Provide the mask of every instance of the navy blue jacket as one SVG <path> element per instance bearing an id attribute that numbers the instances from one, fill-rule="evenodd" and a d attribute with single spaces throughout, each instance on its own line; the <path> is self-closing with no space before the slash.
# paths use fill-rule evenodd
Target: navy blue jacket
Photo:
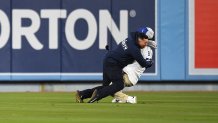
<path id="1" fill-rule="evenodd" d="M 132 34 L 132 37 L 130 37 L 120 43 L 117 47 L 117 48 L 111 51 L 109 51 L 106 57 L 109 58 L 111 58 L 116 61 L 118 65 L 122 67 L 122 68 L 128 65 L 129 64 L 133 63 L 135 59 L 142 67 L 146 67 L 146 69 L 148 65 L 148 61 L 147 63 L 146 61 L 143 57 L 141 53 L 141 51 L 135 40 L 137 39 L 135 37 L 134 39 L 134 34 Z"/>

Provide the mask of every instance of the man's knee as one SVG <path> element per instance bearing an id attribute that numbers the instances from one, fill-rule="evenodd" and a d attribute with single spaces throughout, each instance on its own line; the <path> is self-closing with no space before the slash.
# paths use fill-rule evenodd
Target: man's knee
<path id="1" fill-rule="evenodd" d="M 124 87 L 124 83 L 122 82 L 118 82 L 120 83 L 116 83 L 117 92 L 118 91 L 119 91 L 123 89 Z"/>

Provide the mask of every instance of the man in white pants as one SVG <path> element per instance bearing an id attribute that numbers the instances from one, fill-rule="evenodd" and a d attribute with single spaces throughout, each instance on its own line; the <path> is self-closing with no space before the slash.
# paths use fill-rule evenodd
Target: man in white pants
<path id="1" fill-rule="evenodd" d="M 135 61 L 131 64 L 130 64 L 123 68 L 123 73 L 124 71 L 123 77 L 123 81 L 125 85 L 125 87 L 130 87 L 136 85 L 141 75 L 142 75 L 146 68 L 141 67 L 137 61 Z M 121 91 L 118 92 L 114 94 L 114 100 L 113 98 L 112 103 L 130 103 L 134 104 L 137 103 L 137 99 L 136 96 L 129 96 L 125 94 Z M 146 59 L 152 59 L 153 53 L 151 47 L 156 48 L 157 48 L 157 45 L 155 41 L 149 41 L 149 45 L 142 49 L 141 48 L 141 52 L 145 60 Z"/>

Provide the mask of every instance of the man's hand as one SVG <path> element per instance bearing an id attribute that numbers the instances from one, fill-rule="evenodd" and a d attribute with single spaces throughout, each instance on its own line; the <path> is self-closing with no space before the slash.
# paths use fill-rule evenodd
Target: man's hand
<path id="1" fill-rule="evenodd" d="M 155 41 L 149 40 L 148 41 L 148 46 L 152 47 L 156 49 L 157 47 L 157 43 Z"/>
<path id="2" fill-rule="evenodd" d="M 145 59 L 146 61 L 146 69 L 152 66 L 153 62 L 151 59 L 147 58 Z"/>

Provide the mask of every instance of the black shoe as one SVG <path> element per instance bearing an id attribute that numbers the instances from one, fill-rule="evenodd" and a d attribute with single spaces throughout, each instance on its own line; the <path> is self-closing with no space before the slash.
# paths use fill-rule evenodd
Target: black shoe
<path id="1" fill-rule="evenodd" d="M 99 97 L 97 89 L 95 89 L 90 100 L 89 99 L 88 103 L 94 103 L 94 102 L 99 100 Z"/>
<path id="2" fill-rule="evenodd" d="M 81 96 L 80 91 L 77 90 L 75 95 L 76 101 L 76 103 L 83 103 L 82 94 Z"/>

